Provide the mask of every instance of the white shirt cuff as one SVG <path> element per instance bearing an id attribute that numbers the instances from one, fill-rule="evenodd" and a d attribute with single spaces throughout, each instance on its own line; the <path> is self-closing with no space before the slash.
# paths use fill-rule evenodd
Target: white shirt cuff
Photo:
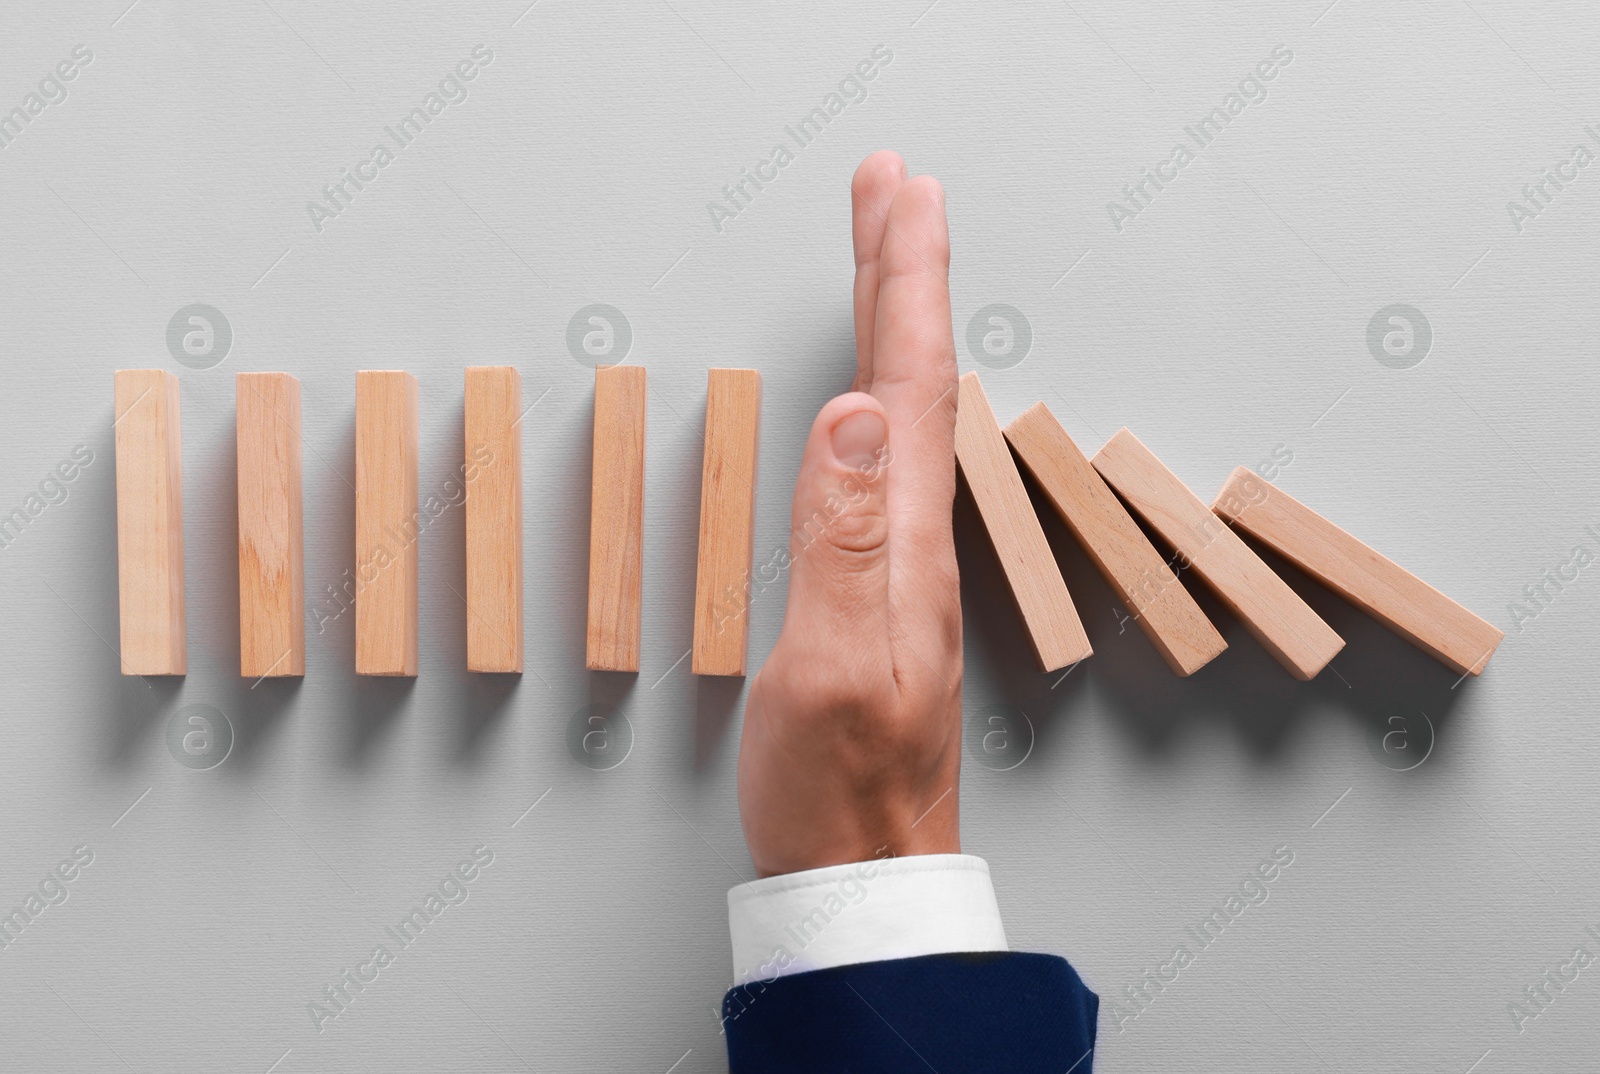
<path id="1" fill-rule="evenodd" d="M 765 878 L 735 887 L 727 893 L 735 985 L 845 965 L 934 954 L 1009 950 L 986 861 L 973 855 L 944 854 L 900 857 L 815 869 Z"/>

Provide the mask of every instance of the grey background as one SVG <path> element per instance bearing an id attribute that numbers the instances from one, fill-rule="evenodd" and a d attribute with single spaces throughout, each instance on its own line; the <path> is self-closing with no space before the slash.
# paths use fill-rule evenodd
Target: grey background
<path id="1" fill-rule="evenodd" d="M 1 556 L 4 743 L 0 756 L 0 905 L 18 904 L 75 845 L 96 859 L 0 958 L 0 1067 L 9 1070 L 723 1070 L 715 1004 L 729 978 L 724 891 L 748 872 L 733 781 L 743 685 L 688 675 L 705 368 L 752 364 L 766 374 L 756 562 L 786 541 L 789 492 L 811 416 L 851 375 L 849 175 L 868 151 L 892 146 L 948 189 L 956 336 L 979 307 L 1007 302 L 1030 320 L 1032 352 L 984 382 L 1003 421 L 1042 397 L 1090 451 L 1125 423 L 1205 498 L 1235 466 L 1293 453 L 1280 484 L 1509 632 L 1484 677 L 1466 682 L 1314 587 L 1301 587 L 1350 644 L 1315 683 L 1298 685 L 1205 596 L 1234 647 L 1191 681 L 1171 678 L 1058 523 L 1046 522 L 1097 653 L 1065 679 L 1036 672 L 968 498 L 956 508 L 967 630 L 968 747 L 999 724 L 1034 743 L 1015 769 L 974 747 L 963 762 L 964 846 L 991 861 L 1012 945 L 1065 954 L 1108 1001 L 1165 958 L 1274 846 L 1291 846 L 1295 864 L 1124 1032 L 1103 1012 L 1098 1069 L 1525 1071 L 1568 1068 L 1600 1046 L 1600 968 L 1587 971 L 1519 1034 L 1507 1006 L 1600 924 L 1593 655 L 1599 581 L 1584 571 L 1531 622 L 1515 623 L 1510 603 L 1594 536 L 1598 219 L 1593 165 L 1518 233 L 1505 203 L 1600 123 L 1600 21 L 1580 2 L 1180 4 L 904 2 L 358 3 L 10 3 L 0 15 L 0 106 L 10 110 L 81 43 L 95 58 L 0 157 L 1 511 L 12 511 L 81 443 L 96 460 Z M 304 683 L 241 681 L 237 669 L 233 373 L 288 369 L 303 381 L 308 608 L 353 564 L 353 372 L 401 366 L 421 379 L 423 491 L 438 490 L 461 460 L 462 367 L 514 361 L 525 375 L 527 671 L 519 682 L 465 673 L 461 510 L 452 508 L 422 536 L 422 671 L 413 685 L 354 676 L 351 614 L 310 632 Z M 583 671 L 591 373 L 565 350 L 568 318 L 593 301 L 622 309 L 651 378 L 644 653 L 638 680 Z M 190 672 L 183 681 L 118 675 L 111 371 L 152 365 L 181 376 Z M 495 863 L 346 1013 L 317 1033 L 306 1007 L 476 845 Z M 305 205 L 481 43 L 495 60 L 338 218 L 314 233 Z M 1104 207 L 1281 43 L 1295 56 L 1254 103 L 1120 234 Z M 705 207 L 881 43 L 894 60 L 721 234 Z M 591 772 L 566 750 L 568 718 L 591 702 L 620 706 L 636 739 L 621 767 Z M 195 772 L 168 754 L 167 722 L 189 703 L 222 709 L 238 738 L 223 764 Z M 168 319 L 196 301 L 223 311 L 235 341 L 215 369 L 186 369 L 165 348 Z M 1397 301 L 1422 309 L 1435 335 L 1425 362 L 1399 371 L 1367 351 L 1368 318 Z M 753 604 L 752 667 L 774 644 L 785 601 L 781 582 Z"/>

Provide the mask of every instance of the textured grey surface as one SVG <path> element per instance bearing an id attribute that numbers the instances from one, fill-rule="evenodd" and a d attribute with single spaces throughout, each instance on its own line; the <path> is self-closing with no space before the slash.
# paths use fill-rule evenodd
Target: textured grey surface
<path id="1" fill-rule="evenodd" d="M 95 458 L 1 553 L 4 742 L 0 752 L 0 908 L 21 905 L 59 860 L 86 845 L 95 858 L 0 956 L 0 1068 L 10 1071 L 723 1070 L 714 1005 L 729 976 L 723 892 L 748 870 L 733 793 L 741 688 L 687 675 L 705 368 L 749 363 L 766 374 L 756 562 L 785 540 L 789 490 L 811 414 L 850 380 L 849 175 L 866 152 L 892 146 L 948 188 L 955 331 L 991 302 L 1022 310 L 1034 335 L 1026 360 L 984 378 L 1003 421 L 1043 397 L 1089 449 L 1126 423 L 1204 497 L 1234 467 L 1292 454 L 1282 485 L 1509 632 L 1481 680 L 1456 677 L 1325 594 L 1306 591 L 1350 644 L 1314 684 L 1296 684 L 1208 600 L 1234 648 L 1190 682 L 1171 678 L 1058 524 L 1049 526 L 1097 653 L 1062 681 L 1036 673 L 968 501 L 957 505 L 967 640 L 968 746 L 1004 728 L 1011 757 L 972 749 L 964 763 L 965 847 L 990 859 L 1014 946 L 1065 953 L 1108 1002 L 1187 943 L 1196 957 L 1136 1020 L 1103 1014 L 1099 1070 L 1569 1070 L 1600 1047 L 1600 968 L 1585 971 L 1520 1030 L 1508 1006 L 1599 926 L 1594 643 L 1598 582 L 1582 569 L 1531 620 L 1510 607 L 1581 544 L 1600 551 L 1594 441 L 1598 170 L 1590 166 L 1517 231 L 1506 203 L 1600 124 L 1599 23 L 1582 3 L 1117 4 L 570 2 L 332 6 L 290 0 L 7 5 L 0 15 L 0 108 L 14 108 L 81 44 L 94 58 L 0 155 L 1 511 L 17 509 L 79 444 Z M 402 366 L 420 377 L 424 491 L 441 488 L 461 459 L 462 367 L 515 361 L 525 382 L 527 673 L 514 684 L 465 673 L 461 511 L 449 509 L 422 536 L 422 672 L 413 685 L 354 677 L 350 614 L 317 631 L 316 611 L 352 561 L 354 370 Z M 564 343 L 573 312 L 597 301 L 623 310 L 651 379 L 643 668 L 636 681 L 583 672 L 590 375 Z M 111 372 L 158 365 L 182 376 L 190 675 L 147 682 L 118 675 Z M 303 381 L 309 672 L 300 685 L 237 678 L 233 373 L 278 368 Z M 495 861 L 341 1016 L 318 1031 L 307 1008 L 477 845 Z M 1293 61 L 1120 232 L 1105 205 L 1281 44 Z M 319 233 L 305 207 L 481 43 L 494 60 Z M 568 719 L 592 701 L 620 706 L 635 732 L 626 763 L 598 773 L 566 749 Z M 174 712 L 193 703 L 221 709 L 237 735 L 226 761 L 202 772 L 179 765 L 165 743 Z M 1203 951 L 1187 932 L 1277 846 L 1295 854 L 1268 897 Z M 192 370 L 167 352 L 168 319 L 196 301 L 223 311 L 235 337 L 221 365 Z M 1392 302 L 1420 308 L 1434 331 L 1425 361 L 1397 370 L 1368 352 L 1368 320 Z M 784 132 L 882 44 L 894 57 L 812 145 L 795 147 Z M 794 159 L 719 233 L 706 203 L 785 142 Z M 782 582 L 754 601 L 752 664 L 771 648 L 784 608 Z"/>

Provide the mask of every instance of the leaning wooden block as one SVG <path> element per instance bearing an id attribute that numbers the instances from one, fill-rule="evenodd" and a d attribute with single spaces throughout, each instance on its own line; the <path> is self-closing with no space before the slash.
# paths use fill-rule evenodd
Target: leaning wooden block
<path id="1" fill-rule="evenodd" d="M 405 371 L 358 371 L 356 398 L 356 672 L 363 675 L 416 676 L 418 669 L 418 391 L 416 378 Z"/>
<path id="2" fill-rule="evenodd" d="M 592 489 L 586 664 L 590 670 L 635 672 L 639 670 L 647 381 L 646 369 L 638 366 L 613 366 L 596 368 L 594 412 Z"/>
<path id="3" fill-rule="evenodd" d="M 746 669 L 748 616 L 761 393 L 760 372 L 746 369 L 713 369 L 709 371 L 699 537 L 695 625 L 692 652 L 692 673 L 703 675 L 743 676 Z"/>
<path id="4" fill-rule="evenodd" d="M 1052 671 L 1088 657 L 1093 652 L 1055 559 L 976 373 L 960 377 L 955 442 L 956 457 L 991 539 L 1043 670 Z"/>
<path id="5" fill-rule="evenodd" d="M 285 372 L 236 374 L 236 422 L 241 675 L 252 678 L 305 675 L 305 633 L 300 382 Z"/>
<path id="6" fill-rule="evenodd" d="M 1308 680 L 1315 676 L 1345 644 L 1341 638 L 1274 572 L 1225 525 L 1127 429 L 1120 430 L 1093 459 L 1093 464 L 1106 481 L 1194 570 L 1246 627 L 1297 679 Z"/>
<path id="7" fill-rule="evenodd" d="M 1502 632 L 1248 469 L 1241 466 L 1235 470 L 1216 497 L 1214 511 L 1460 674 L 1479 674 L 1504 636 Z"/>
<path id="8" fill-rule="evenodd" d="M 121 673 L 129 675 L 185 675 L 186 651 L 179 380 L 163 370 L 120 370 L 114 377 L 114 412 Z"/>
<path id="9" fill-rule="evenodd" d="M 465 372 L 465 540 L 468 670 L 478 672 L 519 673 L 523 670 L 523 623 L 521 383 L 520 373 L 512 366 L 468 367 Z"/>
<path id="10" fill-rule="evenodd" d="M 1175 674 L 1187 677 L 1226 649 L 1225 641 L 1046 405 L 1039 402 L 1005 428 L 1006 438 L 1108 582 L 1135 613 L 1135 620 Z"/>

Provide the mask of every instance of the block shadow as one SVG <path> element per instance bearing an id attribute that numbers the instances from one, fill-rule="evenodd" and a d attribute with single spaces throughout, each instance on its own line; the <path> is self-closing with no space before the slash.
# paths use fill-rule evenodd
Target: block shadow
<path id="1" fill-rule="evenodd" d="M 336 747 L 337 762 L 346 769 L 361 769 L 374 762 L 380 745 L 392 731 L 400 712 L 408 705 L 417 683 L 414 677 L 359 676 L 355 670 L 355 610 L 346 594 L 341 598 L 329 596 L 320 605 L 327 611 L 343 608 L 330 623 L 312 615 L 326 632 L 316 635 L 316 640 L 327 644 L 335 657 L 332 669 L 316 668 L 317 675 L 332 677 L 334 717 L 342 722 L 343 747 Z M 353 409 L 347 418 L 337 458 L 347 467 L 343 472 L 328 464 L 334 475 L 324 480 L 325 498 L 334 501 L 323 516 L 337 519 L 338 530 L 332 537 L 332 546 L 342 550 L 328 569 L 338 571 L 336 589 L 355 579 L 355 491 L 343 473 L 356 474 L 355 417 Z M 312 624 L 308 624 L 308 649 L 314 644 Z M 308 617 L 310 610 L 315 594 L 308 592 Z M 312 671 L 311 655 L 308 650 L 308 673 Z"/>
<path id="2" fill-rule="evenodd" d="M 449 401 L 451 420 L 426 456 L 437 463 L 419 476 L 419 602 L 419 616 L 426 625 L 420 672 L 449 678 L 450 723 L 454 736 L 453 764 L 474 766 L 510 705 L 522 678 L 521 674 L 468 671 L 467 637 L 471 612 L 465 600 L 468 589 L 466 570 L 466 501 L 474 492 L 464 473 L 466 457 L 464 395 Z"/>
<path id="3" fill-rule="evenodd" d="M 220 591 L 225 595 L 214 611 L 222 620 L 222 630 L 212 633 L 209 659 L 224 682 L 219 707 L 228 717 L 235 737 L 224 770 L 237 768 L 247 773 L 254 769 L 256 760 L 282 716 L 292 707 L 304 681 L 302 677 L 245 678 L 239 674 L 242 640 L 239 599 L 237 438 L 227 437 L 225 450 L 214 454 L 212 464 L 218 468 L 210 483 L 222 503 L 221 524 L 215 539 L 222 547 L 206 550 L 216 555 L 221 566 Z"/>
<path id="4" fill-rule="evenodd" d="M 101 537 L 93 543 L 95 558 L 86 574 L 110 593 L 109 601 L 78 600 L 64 578 L 47 583 L 55 595 L 45 598 L 66 603 L 74 625 L 89 632 L 83 643 L 94 648 L 94 659 L 86 662 L 92 679 L 94 695 L 102 699 L 103 731 L 99 738 L 99 759 L 114 770 L 138 767 L 151 735 L 160 733 L 160 722 L 170 713 L 186 682 L 183 676 L 133 676 L 121 674 L 118 575 L 114 430 L 109 417 L 99 434 L 87 439 L 97 463 L 102 459 L 109 477 L 80 486 L 74 494 L 81 497 L 83 509 L 91 516 L 87 526 Z"/>
<path id="5" fill-rule="evenodd" d="M 224 770 L 236 768 L 246 773 L 253 771 L 268 742 L 285 713 L 293 707 L 304 682 L 303 677 L 278 677 L 252 680 L 234 676 L 220 706 L 228 717 L 235 733 L 232 751 Z"/>
<path id="6" fill-rule="evenodd" d="M 457 701 L 453 722 L 456 732 L 454 762 L 459 765 L 476 766 L 493 731 L 512 707 L 511 703 L 523 677 L 518 673 L 463 672 L 450 691 L 450 696 Z"/>
<path id="7" fill-rule="evenodd" d="M 1089 688 L 1107 702 L 1113 723 L 1149 756 L 1168 756 L 1194 724 L 1212 722 L 1228 725 L 1255 759 L 1265 762 L 1279 755 L 1309 719 L 1333 708 L 1367 732 L 1381 736 L 1392 717 L 1425 714 L 1437 737 L 1443 732 L 1470 683 L 1272 552 L 1245 540 L 1346 642 L 1345 648 L 1310 682 L 1297 681 L 1238 622 L 1191 571 L 1180 572 L 1181 582 L 1229 643 L 1228 649 L 1189 678 L 1175 675 L 1033 481 L 1023 478 L 1094 650 L 1091 660 L 1065 674 L 1041 677 L 1022 620 L 966 485 L 957 499 L 956 538 L 961 561 L 963 612 L 975 624 L 968 650 L 979 672 L 993 679 L 1011 704 L 1029 715 L 1043 752 L 1071 700 Z M 1173 550 L 1134 517 L 1163 558 Z"/>
<path id="8" fill-rule="evenodd" d="M 965 636 L 966 674 L 976 672 L 991 680 L 1012 707 L 1025 710 L 1037 726 L 1041 718 L 1051 719 L 1084 689 L 1085 678 L 1080 667 L 1042 672 L 1019 609 L 964 476 L 958 482 L 953 521 L 954 538 L 960 571 L 960 590 Z M 1068 580 L 1076 603 L 1082 603 Z"/>
<path id="9" fill-rule="evenodd" d="M 337 698 L 333 707 L 343 721 L 345 740 L 339 756 L 340 765 L 349 769 L 362 769 L 373 762 L 384 739 L 391 733 L 401 711 L 407 707 L 415 688 L 416 679 L 411 677 L 365 676 L 357 675 L 352 668 L 341 669 L 335 691 Z"/>
<path id="10" fill-rule="evenodd" d="M 743 676 L 698 676 L 696 685 L 697 691 L 695 717 L 693 767 L 695 775 L 703 776 L 713 767 L 748 679 Z"/>

